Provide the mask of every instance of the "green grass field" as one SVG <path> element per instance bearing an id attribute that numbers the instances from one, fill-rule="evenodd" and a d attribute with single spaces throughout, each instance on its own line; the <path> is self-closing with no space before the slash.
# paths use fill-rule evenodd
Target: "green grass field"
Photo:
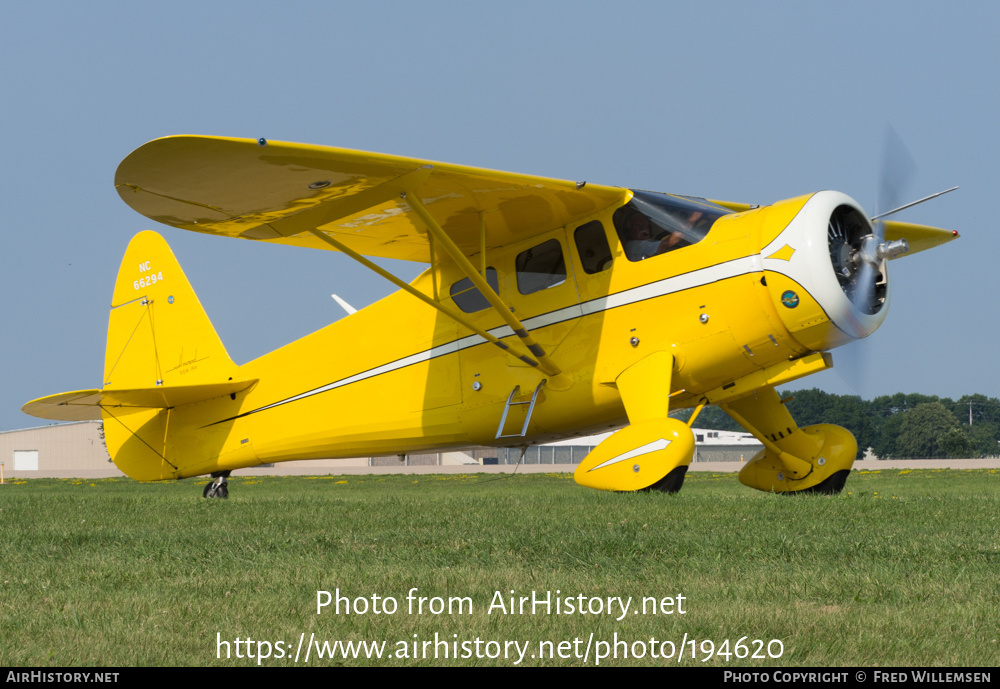
<path id="1" fill-rule="evenodd" d="M 201 499 L 202 480 L 148 485 L 126 480 L 31 480 L 0 485 L 0 666 L 255 665 L 246 655 L 264 655 L 263 665 L 600 665 L 670 664 L 734 666 L 861 666 L 997 665 L 1000 655 L 1000 471 L 927 470 L 854 472 L 841 496 L 775 496 L 746 489 L 730 474 L 690 473 L 681 494 L 611 494 L 582 489 L 567 474 L 496 476 L 475 475 L 232 479 L 229 501 Z M 507 615 L 491 601 L 552 591 L 553 609 Z M 317 611 L 317 592 L 338 590 L 351 601 L 360 598 L 353 612 Z M 382 659 L 344 657 L 339 641 L 384 643 Z M 594 614 L 555 614 L 555 597 L 578 606 L 581 597 Z M 425 598 L 423 614 L 408 611 L 408 591 Z M 384 607 L 395 601 L 395 614 L 372 612 L 374 595 Z M 626 615 L 607 597 L 633 598 Z M 672 615 L 650 603 L 673 596 Z M 452 614 L 427 609 L 451 600 Z M 324 641 L 337 658 L 317 658 Z"/>

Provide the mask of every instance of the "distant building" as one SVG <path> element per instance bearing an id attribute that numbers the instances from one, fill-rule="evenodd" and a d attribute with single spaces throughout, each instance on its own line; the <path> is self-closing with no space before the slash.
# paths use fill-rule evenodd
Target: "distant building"
<path id="1" fill-rule="evenodd" d="M 4 478 L 59 477 L 92 478 L 123 476 L 122 472 L 111 462 L 102 438 L 102 423 L 97 421 L 82 421 L 0 432 L 0 461 L 3 465 Z"/>
<path id="2" fill-rule="evenodd" d="M 0 458 L 5 479 L 28 478 L 94 478 L 123 476 L 122 472 L 111 462 L 103 441 L 101 421 L 82 421 L 0 432 Z M 477 465 L 489 464 L 514 465 L 521 461 L 521 447 L 500 448 L 481 447 L 458 451 L 412 454 L 401 458 L 397 456 L 330 460 L 292 461 L 241 470 L 241 474 L 251 472 L 256 468 L 267 468 L 267 474 L 293 474 L 336 473 L 338 468 Z M 696 444 L 694 462 L 748 461 L 763 447 L 750 433 L 694 429 Z M 569 471 L 611 433 L 575 438 L 525 448 L 523 463 L 531 465 L 561 465 L 560 471 Z"/>
<path id="3" fill-rule="evenodd" d="M 749 433 L 700 429 L 693 429 L 696 441 L 693 462 L 707 462 L 748 461 L 764 446 Z M 559 464 L 576 465 L 603 440 L 610 436 L 611 432 L 597 435 L 563 440 L 526 448 L 523 463 L 528 464 Z M 516 464 L 520 461 L 521 449 L 516 447 L 504 448 L 480 448 L 468 452 L 481 464 L 494 457 L 497 464 Z"/>

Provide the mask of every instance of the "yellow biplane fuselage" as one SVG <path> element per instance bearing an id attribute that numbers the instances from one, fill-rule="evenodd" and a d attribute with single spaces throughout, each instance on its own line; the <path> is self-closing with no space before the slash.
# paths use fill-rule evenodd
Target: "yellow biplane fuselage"
<path id="1" fill-rule="evenodd" d="M 316 206 L 250 216 L 210 208 L 219 218 L 180 217 L 172 204 L 183 192 L 150 194 L 153 183 L 118 182 L 124 199 L 151 217 L 190 229 L 282 242 L 328 240 L 347 253 L 390 255 L 416 236 L 427 242 L 429 267 L 407 288 L 241 367 L 230 361 L 167 244 L 152 231 L 138 234 L 129 246 L 115 286 L 103 389 L 47 397 L 24 406 L 28 413 L 78 419 L 99 408 L 110 454 L 125 473 L 141 480 L 182 478 L 289 460 L 400 454 L 478 445 L 517 446 L 630 425 L 593 452 L 576 472 L 581 484 L 619 490 L 647 487 L 690 461 L 686 426 L 666 416 L 670 409 L 718 403 L 766 444 L 741 477 L 745 483 L 766 490 L 806 490 L 849 468 L 857 449 L 849 433 L 831 425 L 798 430 L 773 391 L 776 386 L 832 365 L 825 350 L 870 334 L 885 316 L 888 299 L 887 271 L 881 263 L 878 303 L 858 308 L 844 285 L 852 264 L 847 240 L 838 258 L 833 222 L 868 224 L 857 204 L 842 194 L 822 192 L 759 208 L 729 204 L 734 213 L 697 199 L 676 202 L 714 208 L 711 229 L 644 257 L 635 252 L 626 222 L 653 194 L 603 187 L 588 198 L 555 188 L 548 222 L 519 237 L 513 230 L 519 218 L 545 216 L 541 205 L 512 208 L 519 195 L 499 198 L 463 187 L 474 204 L 435 213 L 458 194 L 453 189 L 437 206 L 425 168 L 400 163 L 386 178 Z M 950 239 L 955 233 L 896 223 L 886 230 L 887 237 L 908 237 L 916 251 Z M 381 254 L 357 234 L 357 228 L 389 226 L 405 214 L 408 233 L 384 240 Z M 488 282 L 504 309 L 488 304 L 474 280 Z M 444 251 L 453 238 L 461 255 Z"/>

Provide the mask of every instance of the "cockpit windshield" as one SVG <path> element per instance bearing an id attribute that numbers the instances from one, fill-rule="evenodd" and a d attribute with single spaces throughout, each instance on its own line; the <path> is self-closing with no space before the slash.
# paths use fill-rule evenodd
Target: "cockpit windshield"
<path id="1" fill-rule="evenodd" d="M 647 191 L 633 190 L 633 199 L 614 213 L 614 223 L 629 261 L 638 261 L 697 243 L 705 237 L 716 220 L 731 211 L 701 199 L 677 196 Z"/>

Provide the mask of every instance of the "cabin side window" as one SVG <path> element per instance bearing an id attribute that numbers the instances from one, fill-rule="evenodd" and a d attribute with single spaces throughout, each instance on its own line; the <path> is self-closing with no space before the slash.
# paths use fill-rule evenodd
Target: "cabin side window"
<path id="1" fill-rule="evenodd" d="M 603 271 L 611 266 L 612 255 L 602 223 L 598 219 L 577 227 L 574 233 L 574 237 L 583 269 L 588 274 L 593 274 Z"/>
<path id="2" fill-rule="evenodd" d="M 470 278 L 466 277 L 454 283 L 450 289 L 450 296 L 458 307 L 465 313 L 472 313 L 486 309 L 490 306 L 486 298 L 472 282 Z M 486 271 L 485 279 L 495 293 L 499 293 L 497 271 L 490 266 Z"/>
<path id="3" fill-rule="evenodd" d="M 523 295 L 529 294 L 553 287 L 565 282 L 567 274 L 565 262 L 560 242 L 556 239 L 551 239 L 516 255 L 515 263 L 516 277 L 519 292 Z"/>

